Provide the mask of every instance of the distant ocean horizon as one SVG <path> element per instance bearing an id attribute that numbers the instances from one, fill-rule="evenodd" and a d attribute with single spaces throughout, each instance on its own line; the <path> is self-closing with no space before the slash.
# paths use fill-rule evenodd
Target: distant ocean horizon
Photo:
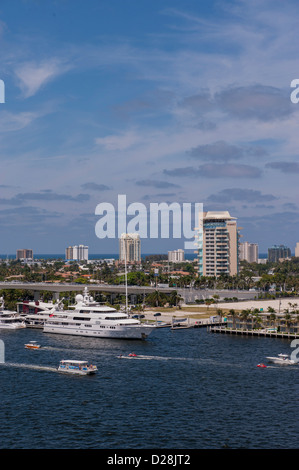
<path id="1" fill-rule="evenodd" d="M 53 253 L 51 254 L 34 254 L 33 256 L 35 260 L 42 259 L 60 259 L 65 260 L 65 254 L 57 254 Z M 89 260 L 106 259 L 119 259 L 119 253 L 115 253 L 113 254 L 89 254 Z M 16 259 L 16 254 L 0 254 L 0 259 Z M 198 256 L 193 253 L 185 253 L 185 260 L 194 260 Z M 167 255 L 167 253 L 147 253 L 140 255 L 143 260 L 146 256 L 161 255 Z M 260 253 L 259 256 L 260 259 L 264 259 L 268 257 L 267 253 Z"/>

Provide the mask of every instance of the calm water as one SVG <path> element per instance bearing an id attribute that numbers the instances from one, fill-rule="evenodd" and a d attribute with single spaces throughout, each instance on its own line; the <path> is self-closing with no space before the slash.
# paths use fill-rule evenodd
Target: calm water
<path id="1" fill-rule="evenodd" d="M 204 328 L 178 331 L 159 329 L 145 342 L 138 342 L 72 337 L 46 334 L 41 331 L 27 329 L 14 332 L 0 330 L 0 337 L 5 343 L 5 365 L 0 365 L 0 449 L 209 449 L 232 448 L 262 449 L 298 448 L 298 415 L 299 367 L 274 366 L 261 369 L 255 366 L 260 362 L 265 362 L 266 355 L 275 355 L 281 352 L 291 353 L 290 340 L 227 336 L 208 333 Z M 86 359 L 98 365 L 98 375 L 83 377 L 60 374 L 55 369 L 61 359 Z M 24 350 L 24 344 L 30 340 L 37 340 L 44 348 L 38 351 Z M 135 359 L 119 359 L 117 355 L 135 352 L 139 357 Z"/>

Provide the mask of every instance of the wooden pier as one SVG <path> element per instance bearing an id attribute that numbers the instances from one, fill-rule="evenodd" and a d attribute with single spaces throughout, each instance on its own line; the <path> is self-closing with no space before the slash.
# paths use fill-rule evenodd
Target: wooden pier
<path id="1" fill-rule="evenodd" d="M 274 337 L 279 338 L 294 339 L 299 338 L 299 334 L 288 332 L 284 332 L 266 331 L 255 329 L 257 330 L 251 329 L 252 330 L 246 329 L 235 329 L 224 327 L 212 326 L 208 326 L 208 328 L 207 328 L 209 332 L 227 334 L 240 335 L 255 336 Z"/>

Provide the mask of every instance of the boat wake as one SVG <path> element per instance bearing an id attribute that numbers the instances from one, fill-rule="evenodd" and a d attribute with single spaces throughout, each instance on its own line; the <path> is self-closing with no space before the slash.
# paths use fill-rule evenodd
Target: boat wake
<path id="1" fill-rule="evenodd" d="M 205 365 L 226 367 L 243 368 L 244 366 L 243 364 L 227 362 L 219 361 L 214 359 L 208 358 L 201 358 L 179 357 L 156 356 L 144 355 L 120 355 L 116 357 L 120 359 L 139 360 L 145 360 L 168 361 L 174 361 L 191 362 L 195 364 L 201 365 Z"/>
<path id="2" fill-rule="evenodd" d="M 68 348 L 57 347 L 47 346 L 43 346 L 39 349 L 41 350 L 56 351 L 66 351 L 67 349 Z M 76 349 L 72 349 L 73 351 Z"/>
<path id="3" fill-rule="evenodd" d="M 31 364 L 19 363 L 6 362 L 1 364 L 2 366 L 20 368 L 34 370 L 49 371 L 53 372 L 57 372 L 57 368 L 48 366 L 36 365 Z"/>
<path id="4" fill-rule="evenodd" d="M 196 359 L 184 357 L 170 357 L 160 356 L 140 355 L 135 355 L 137 356 L 131 355 L 119 355 L 121 356 L 116 356 L 121 359 L 125 359 L 146 360 L 156 360 L 160 361 L 162 360 L 169 361 L 173 360 L 180 361 L 197 361 L 200 359 Z"/>

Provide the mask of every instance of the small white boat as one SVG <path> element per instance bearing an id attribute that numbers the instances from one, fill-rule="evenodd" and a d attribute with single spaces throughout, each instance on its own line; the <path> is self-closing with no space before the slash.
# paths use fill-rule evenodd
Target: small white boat
<path id="1" fill-rule="evenodd" d="M 25 328 L 26 326 L 23 320 L 17 312 L 6 310 L 4 307 L 4 301 L 3 297 L 0 297 L 0 329 L 13 329 L 13 330 L 21 328 Z"/>
<path id="2" fill-rule="evenodd" d="M 36 341 L 30 341 L 29 343 L 25 344 L 25 348 L 28 349 L 40 349 L 41 346 L 39 344 L 38 345 Z"/>
<path id="3" fill-rule="evenodd" d="M 297 364 L 297 362 L 289 358 L 290 357 L 286 354 L 278 354 L 278 356 L 276 357 L 267 357 L 268 361 L 272 363 L 286 365 L 293 365 Z"/>
<path id="4" fill-rule="evenodd" d="M 98 369 L 95 365 L 89 365 L 87 361 L 71 360 L 63 360 L 59 362 L 58 371 L 67 373 L 83 375 L 90 375 L 96 373 Z"/>

